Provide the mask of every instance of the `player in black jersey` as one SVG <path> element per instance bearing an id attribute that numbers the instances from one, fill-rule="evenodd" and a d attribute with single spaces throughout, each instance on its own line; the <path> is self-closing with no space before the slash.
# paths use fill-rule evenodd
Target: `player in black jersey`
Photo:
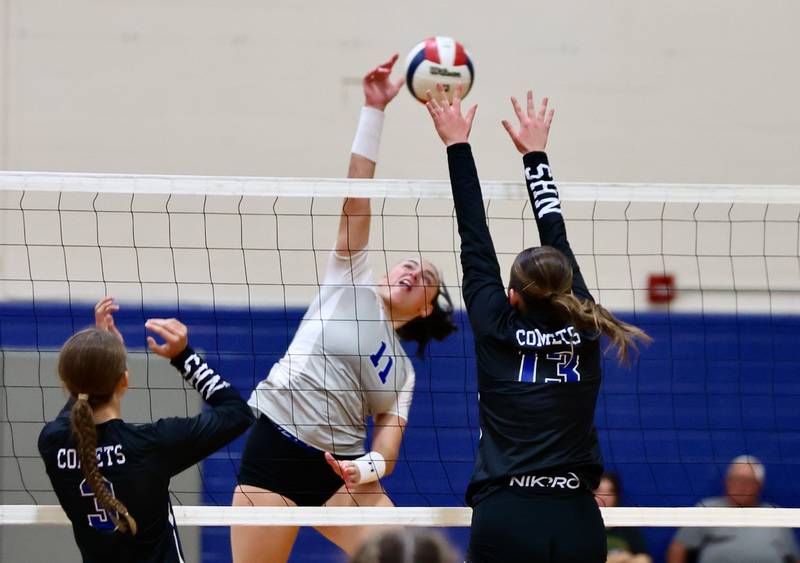
<path id="1" fill-rule="evenodd" d="M 551 175 L 545 149 L 553 113 L 545 99 L 537 112 L 530 91 L 526 112 L 511 98 L 521 126 L 516 132 L 507 121 L 503 124 L 523 157 L 526 182 L 543 247 L 525 249 L 514 259 L 507 295 L 485 216 L 479 181 L 468 139 L 476 107 L 462 117 L 458 90 L 451 105 L 446 101 L 441 87 L 437 101 L 430 97 L 427 105 L 439 135 L 446 144 L 461 245 L 464 299 L 474 333 L 477 362 L 481 436 L 473 475 L 467 491 L 467 502 L 474 508 L 468 560 L 472 563 L 497 562 L 601 563 L 606 561 L 606 543 L 602 518 L 592 494 L 602 472 L 602 459 L 593 419 L 601 377 L 600 335 L 608 336 L 624 362 L 636 341 L 650 339 L 640 329 L 622 322 L 593 301 L 568 242 L 557 189 Z"/>
<path id="2" fill-rule="evenodd" d="M 104 298 L 95 308 L 96 327 L 79 331 L 67 340 L 59 355 L 58 374 L 71 397 L 55 420 L 45 425 L 39 436 L 38 448 L 59 501 L 72 523 L 75 539 L 85 562 L 158 563 L 184 561 L 168 493 L 170 478 L 206 457 L 244 432 L 253 421 L 253 413 L 239 394 L 196 353 L 188 345 L 186 327 L 176 319 L 149 319 L 144 326 L 165 342 L 159 344 L 151 335 L 146 339 L 152 352 L 169 360 L 212 408 L 193 418 L 169 418 L 142 425 L 128 424 L 121 419 L 121 402 L 129 383 L 125 347 L 111 315 L 118 309 L 111 298 Z"/>

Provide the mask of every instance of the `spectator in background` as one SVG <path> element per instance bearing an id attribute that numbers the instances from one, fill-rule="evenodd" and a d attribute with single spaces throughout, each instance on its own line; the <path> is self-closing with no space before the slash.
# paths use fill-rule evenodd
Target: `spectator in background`
<path id="1" fill-rule="evenodd" d="M 722 527 L 706 528 L 691 527 L 679 529 L 667 552 L 667 563 L 683 563 L 695 560 L 699 563 L 725 563 L 736 562 L 759 563 L 788 563 L 797 562 L 800 556 L 792 530 L 784 528 L 758 528 L 754 527 L 738 528 Z M 705 499 L 697 506 L 712 507 L 772 507 L 772 505 L 759 501 L 765 478 L 765 469 L 761 462 L 753 456 L 743 455 L 734 459 L 729 466 L 725 481 L 725 496 Z"/>
<path id="2" fill-rule="evenodd" d="M 455 563 L 459 561 L 454 550 L 441 534 L 423 529 L 408 528 L 388 530 L 374 535 L 364 542 L 353 556 L 349 563 Z"/>
<path id="3" fill-rule="evenodd" d="M 638 528 L 628 527 L 620 527 L 618 528 L 606 528 L 607 546 L 608 550 L 607 563 L 652 563 L 652 559 L 648 554 L 645 540 Z M 620 501 L 622 490 L 620 479 L 615 473 L 604 473 L 595 492 L 595 497 L 600 507 L 613 507 L 620 506 Z"/>

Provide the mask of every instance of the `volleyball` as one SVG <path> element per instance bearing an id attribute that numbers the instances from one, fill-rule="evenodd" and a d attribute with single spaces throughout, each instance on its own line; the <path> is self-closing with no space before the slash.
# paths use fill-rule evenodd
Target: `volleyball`
<path id="1" fill-rule="evenodd" d="M 424 104 L 427 89 L 435 92 L 436 83 L 443 84 L 448 97 L 452 101 L 453 87 L 457 84 L 462 84 L 462 98 L 469 94 L 474 78 L 474 69 L 471 58 L 461 43 L 449 37 L 436 36 L 428 38 L 414 46 L 406 58 L 406 83 L 412 95 Z"/>

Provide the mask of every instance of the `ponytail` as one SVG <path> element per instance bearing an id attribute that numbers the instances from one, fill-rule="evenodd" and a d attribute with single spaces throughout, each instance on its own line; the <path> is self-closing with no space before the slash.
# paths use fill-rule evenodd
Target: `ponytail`
<path id="1" fill-rule="evenodd" d="M 416 357 L 424 358 L 426 349 L 431 340 L 442 341 L 449 335 L 457 330 L 457 326 L 453 321 L 453 307 L 451 298 L 446 288 L 442 284 L 436 297 L 431 303 L 432 309 L 431 313 L 425 317 L 418 317 L 396 329 L 398 336 L 405 341 L 417 341 Z"/>
<path id="2" fill-rule="evenodd" d="M 649 344 L 653 339 L 642 330 L 635 326 L 618 319 L 603 306 L 590 300 L 581 301 L 571 293 L 557 293 L 550 296 L 551 303 L 558 309 L 562 309 L 579 329 L 593 331 L 606 335 L 611 341 L 609 347 L 616 348 L 618 362 L 623 365 L 628 365 L 632 355 L 638 355 L 637 341 Z"/>
<path id="3" fill-rule="evenodd" d="M 129 513 L 125 505 L 116 498 L 107 487 L 99 470 L 96 457 L 97 435 L 88 394 L 79 393 L 70 413 L 70 422 L 71 430 L 77 441 L 77 448 L 82 470 L 86 480 L 100 505 L 107 510 L 109 515 L 116 526 L 115 531 L 128 532 L 135 536 L 137 532 L 137 525 L 135 520 Z"/>
<path id="4" fill-rule="evenodd" d="M 610 340 L 610 347 L 616 348 L 619 364 L 628 364 L 631 356 L 638 352 L 637 341 L 648 344 L 652 341 L 651 337 L 635 326 L 619 320 L 605 308 L 590 299 L 580 300 L 572 293 L 573 273 L 572 265 L 561 251 L 549 246 L 529 248 L 519 253 L 512 266 L 509 287 L 520 295 L 522 312 L 544 306 L 551 306 L 566 317 L 580 330 L 606 335 Z"/>

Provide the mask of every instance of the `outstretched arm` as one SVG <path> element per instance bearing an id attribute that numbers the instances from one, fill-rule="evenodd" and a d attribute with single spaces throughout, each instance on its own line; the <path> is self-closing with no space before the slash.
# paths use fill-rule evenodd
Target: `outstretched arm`
<path id="1" fill-rule="evenodd" d="M 352 149 L 347 178 L 359 178 L 368 179 L 374 176 L 385 108 L 398 93 L 404 82 L 403 77 L 393 83 L 390 79 L 391 70 L 398 57 L 396 53 L 389 60 L 370 71 L 363 79 L 365 103 L 361 111 L 357 132 Z M 366 247 L 368 242 L 371 214 L 369 198 L 347 198 L 344 202 L 341 215 L 336 247 L 337 252 L 342 255 L 348 255 L 359 251 Z"/>
<path id="2" fill-rule="evenodd" d="M 507 120 L 503 120 L 503 125 L 517 149 L 523 156 L 526 183 L 540 238 L 541 244 L 551 246 L 562 252 L 570 262 L 573 272 L 573 280 L 572 291 L 581 299 L 593 299 L 586 285 L 576 259 L 567 238 L 565 222 L 563 218 L 558 190 L 553 178 L 545 150 L 554 113 L 552 109 L 548 110 L 548 99 L 544 98 L 537 112 L 532 92 L 528 90 L 526 111 L 522 109 L 516 98 L 511 98 L 513 107 L 519 121 L 519 129 L 515 130 Z"/>
<path id="3" fill-rule="evenodd" d="M 147 337 L 148 348 L 154 353 L 170 360 L 171 364 L 180 371 L 185 381 L 195 388 L 211 408 L 192 418 L 170 418 L 160 419 L 153 426 L 162 450 L 161 460 L 168 474 L 174 475 L 205 458 L 246 431 L 254 419 L 252 411 L 236 390 L 188 346 L 188 328 L 176 319 L 149 319 L 144 326 L 161 339 L 160 343 L 152 336 Z"/>
<path id="4" fill-rule="evenodd" d="M 448 103 L 439 84 L 438 100 L 429 94 L 427 106 L 437 132 L 447 147 L 451 184 L 461 244 L 461 260 L 463 271 L 463 284 L 462 291 L 473 330 L 479 335 L 494 334 L 501 337 L 503 316 L 509 309 L 496 254 L 490 232 L 487 225 L 479 179 L 470 147 L 467 142 L 476 110 L 476 105 L 469 109 L 464 117 L 461 113 L 461 88 L 456 86 L 452 104 Z"/>

